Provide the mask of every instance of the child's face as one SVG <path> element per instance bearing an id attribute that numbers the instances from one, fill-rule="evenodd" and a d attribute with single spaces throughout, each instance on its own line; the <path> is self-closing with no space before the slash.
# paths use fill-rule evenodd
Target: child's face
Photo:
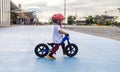
<path id="1" fill-rule="evenodd" d="M 59 23 L 63 24 L 64 20 L 65 19 L 61 20 L 61 22 Z"/>
<path id="2" fill-rule="evenodd" d="M 57 21 L 57 23 L 59 23 L 63 24 L 64 20 L 64 19 L 60 21 Z"/>
<path id="3" fill-rule="evenodd" d="M 63 21 L 62 19 L 61 24 L 63 24 L 64 19 Z"/>

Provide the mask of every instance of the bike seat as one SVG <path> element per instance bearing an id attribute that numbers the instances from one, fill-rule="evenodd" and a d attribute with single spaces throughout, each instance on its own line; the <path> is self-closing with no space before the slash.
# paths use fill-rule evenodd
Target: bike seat
<path id="1" fill-rule="evenodd" d="M 54 43 L 47 43 L 48 45 L 53 47 Z"/>

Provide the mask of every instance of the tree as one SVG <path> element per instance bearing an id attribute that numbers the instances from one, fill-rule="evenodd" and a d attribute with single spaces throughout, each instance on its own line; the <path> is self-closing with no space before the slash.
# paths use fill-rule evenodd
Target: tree
<path id="1" fill-rule="evenodd" d="M 86 19 L 86 23 L 91 25 L 92 24 L 94 23 L 93 19 L 95 19 L 91 16 L 88 16 Z"/>
<path id="2" fill-rule="evenodd" d="M 68 24 L 70 25 L 74 23 L 75 23 L 76 17 L 71 15 L 72 16 L 68 16 L 67 21 Z"/>

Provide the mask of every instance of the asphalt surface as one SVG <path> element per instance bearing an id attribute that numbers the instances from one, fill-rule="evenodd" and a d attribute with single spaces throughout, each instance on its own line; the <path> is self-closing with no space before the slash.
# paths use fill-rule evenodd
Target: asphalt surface
<path id="1" fill-rule="evenodd" d="M 70 41 L 73 43 L 77 44 L 79 48 L 79 50 L 78 54 L 74 57 L 70 58 L 62 55 L 62 51 L 60 47 L 55 56 L 58 59 L 54 60 L 50 60 L 45 57 L 46 58 L 41 58 L 37 57 L 34 53 L 34 49 L 36 45 L 40 43 L 44 43 L 51 42 L 52 40 L 52 34 L 53 26 L 13 26 L 11 27 L 0 28 L 0 72 L 119 72 L 120 70 L 120 41 L 110 39 L 96 36 L 86 34 L 72 31 L 68 30 L 64 30 L 67 31 L 70 35 Z"/>
<path id="2" fill-rule="evenodd" d="M 98 36 L 112 39 L 117 40 L 119 40 L 120 42 L 120 28 L 119 27 L 115 27 L 114 25 L 114 27 L 110 26 L 66 26 L 65 29 L 73 30 L 74 31 L 88 34 Z"/>

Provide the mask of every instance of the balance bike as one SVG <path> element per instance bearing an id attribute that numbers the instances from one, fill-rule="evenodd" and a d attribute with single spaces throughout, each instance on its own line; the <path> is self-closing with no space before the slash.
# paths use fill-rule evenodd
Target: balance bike
<path id="1" fill-rule="evenodd" d="M 63 38 L 61 43 L 59 44 L 62 45 L 66 40 L 67 42 L 67 46 L 66 44 L 64 51 L 66 56 L 67 55 L 68 57 L 72 57 L 75 56 L 78 52 L 78 46 L 76 44 L 72 43 L 70 43 L 69 38 L 69 34 L 66 34 Z M 36 46 L 34 51 L 37 56 L 41 58 L 45 57 L 46 56 L 47 56 L 50 51 L 50 50 L 54 48 L 55 44 L 54 43 L 50 43 L 44 44 L 46 43 L 41 43 Z M 49 48 L 50 46 L 51 48 L 51 49 Z"/>

